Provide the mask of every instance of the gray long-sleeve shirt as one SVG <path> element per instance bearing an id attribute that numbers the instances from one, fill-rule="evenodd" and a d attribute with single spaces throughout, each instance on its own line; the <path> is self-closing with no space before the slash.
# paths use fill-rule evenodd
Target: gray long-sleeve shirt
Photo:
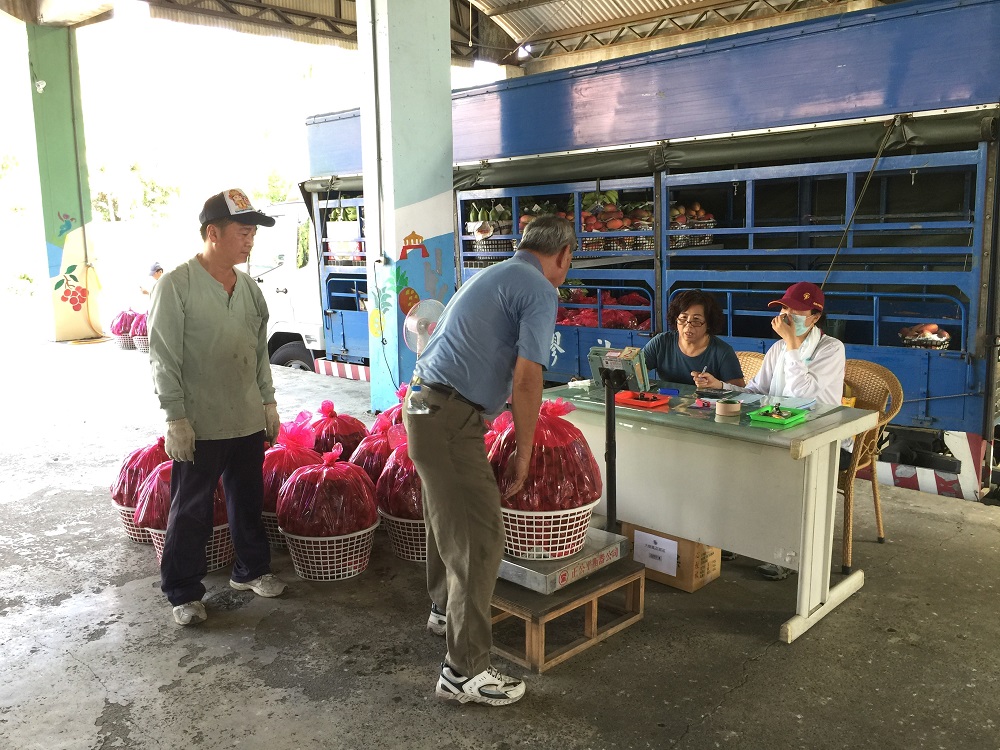
<path id="1" fill-rule="evenodd" d="M 241 437 L 263 430 L 265 426 L 263 404 L 275 401 L 266 340 L 268 313 L 266 303 L 256 283 L 245 273 L 235 269 L 237 280 L 232 296 L 206 271 L 195 257 L 162 276 L 153 291 L 149 321 L 150 356 L 155 390 L 168 421 L 184 418 L 189 420 L 198 439 L 207 440 Z"/>

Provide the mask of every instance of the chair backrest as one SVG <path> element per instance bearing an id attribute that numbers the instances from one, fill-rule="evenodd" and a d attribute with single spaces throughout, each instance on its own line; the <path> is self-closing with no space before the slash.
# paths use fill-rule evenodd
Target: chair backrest
<path id="1" fill-rule="evenodd" d="M 764 354 L 759 352 L 747 351 L 737 351 L 736 353 L 745 379 L 748 383 L 759 371 L 764 359 Z"/>
<path id="2" fill-rule="evenodd" d="M 862 360 L 847 360 L 845 368 L 845 383 L 849 384 L 856 401 L 855 408 L 875 410 L 879 412 L 878 424 L 873 428 L 855 437 L 852 462 L 852 467 L 856 469 L 866 465 L 877 457 L 880 438 L 885 426 L 896 416 L 901 408 L 903 400 L 902 388 L 896 376 L 888 369 L 875 363 Z"/>

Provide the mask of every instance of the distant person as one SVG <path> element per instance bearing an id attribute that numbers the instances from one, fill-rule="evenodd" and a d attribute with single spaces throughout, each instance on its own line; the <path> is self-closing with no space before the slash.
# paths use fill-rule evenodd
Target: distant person
<path id="1" fill-rule="evenodd" d="M 686 290 L 675 295 L 668 306 L 667 321 L 669 330 L 655 336 L 642 348 L 647 368 L 655 368 L 659 379 L 677 383 L 694 384 L 694 375 L 707 371 L 717 373 L 725 383 L 743 386 L 745 382 L 739 361 L 733 348 L 714 334 L 721 332 L 724 320 L 722 311 L 714 296 L 700 290 Z"/>
<path id="2" fill-rule="evenodd" d="M 767 351 L 759 371 L 741 391 L 768 395 L 773 398 L 790 397 L 815 400 L 825 404 L 840 404 L 843 396 L 846 359 L 844 343 L 825 334 L 818 325 L 824 321 L 824 292 L 811 282 L 798 282 L 789 287 L 781 298 L 768 303 L 769 308 L 780 307 L 780 312 L 771 322 L 771 327 L 781 338 Z M 770 580 L 782 580 L 789 575 L 790 569 L 773 563 L 767 563 L 756 568 L 761 575 Z M 698 388 L 720 388 L 725 386 L 713 373 L 699 373 L 693 377 Z M 841 444 L 841 464 L 850 459 L 849 451 L 854 442 L 849 438 Z"/>
<path id="3" fill-rule="evenodd" d="M 207 591 L 202 581 L 207 572 L 206 547 L 213 528 L 213 496 L 221 475 L 236 558 L 230 581 L 231 587 L 271 598 L 282 594 L 286 585 L 271 573 L 269 545 L 262 519 L 263 493 L 263 459 L 266 440 L 273 442 L 280 428 L 266 341 L 268 310 L 258 285 L 245 273 L 233 267 L 248 260 L 258 225 L 273 226 L 276 220 L 254 210 L 243 191 L 227 190 L 208 198 L 199 217 L 204 248 L 201 253 L 164 275 L 153 288 L 149 327 L 150 356 L 156 393 L 167 420 L 165 450 L 172 460 L 171 503 L 161 566 L 161 588 L 173 606 L 173 617 L 179 625 L 195 625 L 208 617 L 201 599 Z"/>
<path id="4" fill-rule="evenodd" d="M 150 270 L 149 277 L 152 281 L 145 281 L 140 284 L 140 290 L 143 295 L 151 295 L 153 289 L 164 272 L 163 268 L 158 262 L 154 262 Z"/>
<path id="5" fill-rule="evenodd" d="M 427 547 L 427 582 L 432 604 L 427 629 L 447 638 L 447 653 L 440 669 L 435 692 L 439 698 L 497 706 L 512 704 L 525 694 L 524 682 L 500 673 L 491 665 L 492 629 L 491 603 L 504 546 L 500 491 L 485 452 L 483 414 L 498 414 L 511 396 L 516 448 L 507 494 L 512 495 L 522 488 L 529 470 L 543 387 L 543 372 L 549 360 L 558 303 L 557 287 L 565 281 L 576 239 L 572 222 L 550 215 L 531 220 L 513 257 L 477 273 L 452 297 L 417 363 L 405 403 L 404 420 L 408 434 L 409 454 L 422 481 Z M 421 385 L 419 402 L 414 395 L 415 386 Z"/>

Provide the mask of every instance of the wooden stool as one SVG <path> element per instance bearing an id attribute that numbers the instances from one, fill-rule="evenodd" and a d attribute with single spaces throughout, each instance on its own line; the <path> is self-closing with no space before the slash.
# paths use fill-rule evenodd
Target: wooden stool
<path id="1" fill-rule="evenodd" d="M 514 651 L 494 642 L 493 651 L 515 663 L 540 673 L 566 660 L 643 618 L 645 570 L 644 565 L 631 560 L 623 560 L 598 571 L 587 578 L 548 595 L 539 593 L 502 580 L 498 580 L 492 601 L 494 625 L 512 616 L 525 621 L 525 648 Z M 546 654 L 545 635 L 546 623 L 580 607 L 585 607 L 583 636 L 566 645 Z M 624 608 L 600 601 L 601 607 L 619 614 L 615 619 L 598 627 L 599 598 L 624 588 L 625 601 Z"/>

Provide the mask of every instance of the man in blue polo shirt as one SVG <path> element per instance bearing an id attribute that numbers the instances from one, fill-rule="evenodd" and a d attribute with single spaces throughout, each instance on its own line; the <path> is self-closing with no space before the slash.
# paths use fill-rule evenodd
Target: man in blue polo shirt
<path id="1" fill-rule="evenodd" d="M 424 514 L 427 531 L 427 576 L 432 605 L 427 629 L 447 638 L 447 654 L 439 675 L 435 694 L 446 699 L 500 706 L 515 702 L 525 694 L 524 682 L 501 674 L 489 664 L 492 641 L 491 602 L 504 545 L 499 489 L 485 452 L 483 415 L 500 413 L 510 395 L 517 446 L 509 495 L 518 492 L 527 476 L 543 387 L 543 369 L 548 362 L 558 303 L 556 288 L 565 281 L 576 239 L 571 222 L 554 216 L 538 216 L 528 225 L 515 256 L 477 273 L 450 301 L 418 361 L 404 411 L 410 455 L 422 481 Z M 420 384 L 420 404 L 416 403 L 413 386 Z"/>

